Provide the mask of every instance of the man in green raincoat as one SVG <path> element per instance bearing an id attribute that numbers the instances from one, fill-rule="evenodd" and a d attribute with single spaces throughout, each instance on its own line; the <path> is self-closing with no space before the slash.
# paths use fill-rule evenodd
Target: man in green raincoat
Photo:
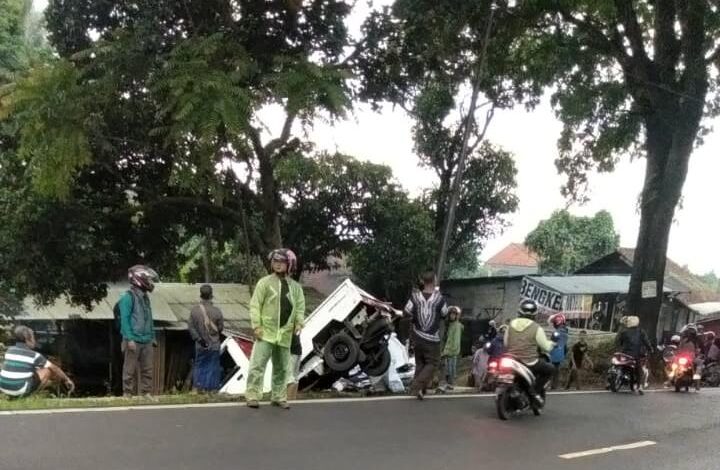
<path id="1" fill-rule="evenodd" d="M 250 314 L 255 340 L 250 361 L 246 393 L 247 407 L 257 408 L 262 397 L 265 372 L 268 361 L 272 361 L 272 389 L 271 400 L 273 406 L 289 409 L 287 398 L 287 370 L 290 359 L 290 349 L 293 333 L 299 333 L 303 326 L 305 311 L 305 301 L 302 286 L 290 277 L 298 263 L 295 255 L 290 249 L 277 249 L 270 253 L 271 274 L 263 278 L 257 283 L 250 304 Z"/>

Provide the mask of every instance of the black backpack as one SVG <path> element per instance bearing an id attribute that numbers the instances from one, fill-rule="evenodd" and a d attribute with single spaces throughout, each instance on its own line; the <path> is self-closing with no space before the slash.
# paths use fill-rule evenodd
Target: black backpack
<path id="1" fill-rule="evenodd" d="M 119 304 L 119 299 L 113 307 L 113 323 L 116 331 L 119 333 L 121 332 L 121 314 Z M 129 291 L 126 291 L 131 294 L 132 302 L 132 309 L 134 309 L 135 296 Z"/>

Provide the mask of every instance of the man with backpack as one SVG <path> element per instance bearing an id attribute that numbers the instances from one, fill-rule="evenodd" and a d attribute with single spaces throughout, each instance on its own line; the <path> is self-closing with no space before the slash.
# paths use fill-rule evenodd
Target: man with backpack
<path id="1" fill-rule="evenodd" d="M 153 387 L 153 363 L 154 349 L 156 345 L 151 304 L 148 294 L 154 290 L 155 283 L 159 281 L 157 273 L 149 267 L 141 265 L 137 265 L 130 268 L 128 272 L 128 277 L 131 287 L 127 292 L 122 295 L 116 306 L 120 319 L 120 330 L 122 338 L 121 349 L 124 355 L 123 370 L 123 396 L 129 397 L 137 393 L 137 373 L 140 372 L 140 383 L 139 394 L 144 395 L 151 395 Z"/>

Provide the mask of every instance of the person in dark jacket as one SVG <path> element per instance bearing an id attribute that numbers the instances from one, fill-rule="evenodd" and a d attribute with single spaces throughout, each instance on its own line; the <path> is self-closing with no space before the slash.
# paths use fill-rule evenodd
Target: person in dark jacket
<path id="1" fill-rule="evenodd" d="M 404 309 L 405 314 L 412 319 L 412 341 L 414 346 L 416 366 L 415 377 L 410 389 L 412 394 L 416 395 L 418 399 L 422 400 L 433 379 L 434 374 L 440 360 L 441 344 L 440 328 L 441 324 L 448 314 L 448 304 L 437 286 L 436 274 L 431 270 L 429 270 L 422 275 L 423 290 L 415 290 L 412 294 Z"/>
<path id="2" fill-rule="evenodd" d="M 637 385 L 637 391 L 639 395 L 644 395 L 643 391 L 645 380 L 645 360 L 652 346 L 648 337 L 644 330 L 639 327 L 639 318 L 636 316 L 627 316 L 623 318 L 622 323 L 625 329 L 619 333 L 616 339 L 616 344 L 621 353 L 634 357 L 636 364 L 631 381 L 631 389 L 635 390 L 635 385 Z"/>
<path id="3" fill-rule="evenodd" d="M 190 334 L 195 343 L 195 359 L 193 373 L 193 387 L 199 392 L 214 392 L 219 388 L 222 377 L 222 371 L 220 359 L 220 350 L 224 321 L 222 311 L 212 304 L 213 294 L 212 286 L 206 284 L 200 287 L 200 303 L 191 310 L 188 326 Z"/>

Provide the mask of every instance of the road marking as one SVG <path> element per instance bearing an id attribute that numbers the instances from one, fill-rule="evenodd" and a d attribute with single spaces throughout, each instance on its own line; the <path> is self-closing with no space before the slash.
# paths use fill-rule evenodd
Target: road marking
<path id="1" fill-rule="evenodd" d="M 579 452 L 564 454 L 558 456 L 559 458 L 568 460 L 609 453 L 617 451 L 630 450 L 656 445 L 657 443 L 653 441 L 642 441 L 638 442 L 615 446 L 595 449 Z"/>
<path id="2" fill-rule="evenodd" d="M 0 410 L 0 416 L 33 415 L 79 413 L 163 410 L 245 407 L 244 402 L 240 401 L 215 403 L 156 405 L 135 405 L 104 407 L 80 408 L 67 408 L 32 410 Z M 390 396 L 308 399 L 291 402 L 295 406 L 318 404 L 355 403 L 403 400 L 417 400 L 415 396 L 401 395 L 388 395 Z M 487 393 L 480 394 L 464 393 L 462 394 L 442 394 L 425 396 L 425 400 L 474 399 L 480 398 L 484 399 L 495 398 L 495 394 Z M 550 395 L 589 395 L 606 394 L 610 392 L 603 390 L 589 390 L 585 391 L 573 391 L 549 392 Z M 719 394 L 720 390 L 703 390 L 702 395 L 712 395 Z M 670 390 L 656 389 L 654 390 L 646 390 L 646 393 L 666 393 Z"/>

